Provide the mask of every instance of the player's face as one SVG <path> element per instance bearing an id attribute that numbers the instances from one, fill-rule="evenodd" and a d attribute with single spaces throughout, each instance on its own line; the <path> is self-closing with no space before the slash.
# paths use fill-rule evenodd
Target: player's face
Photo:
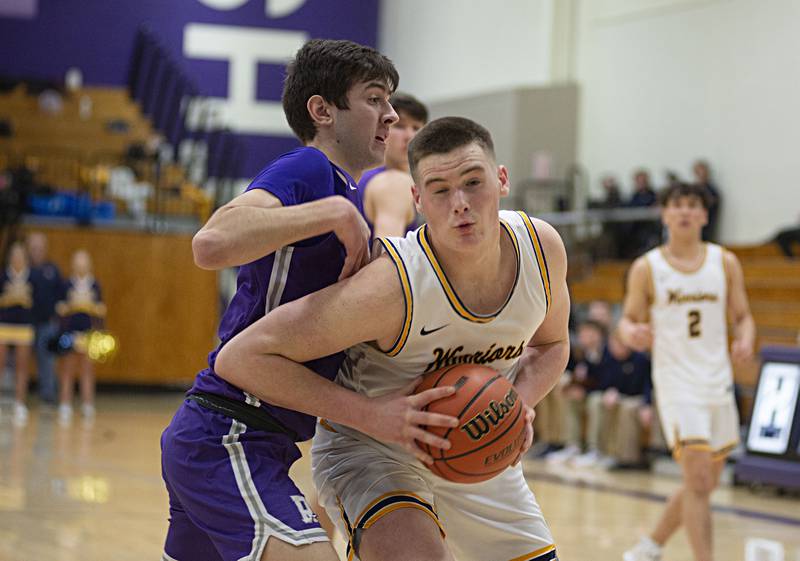
<path id="1" fill-rule="evenodd" d="M 413 192 L 417 210 L 425 216 L 436 244 L 446 246 L 457 250 L 475 246 L 499 236 L 499 198 L 509 193 L 508 174 L 506 168 L 495 163 L 493 158 L 479 144 L 473 143 L 458 148 L 448 153 L 431 155 L 421 159 L 417 166 Z"/>
<path id="2" fill-rule="evenodd" d="M 697 196 L 682 196 L 669 200 L 664 207 L 662 213 L 662 221 L 671 233 L 676 234 L 688 234 L 699 235 L 702 229 L 708 223 L 708 214 L 701 201 Z"/>
<path id="3" fill-rule="evenodd" d="M 385 161 L 388 166 L 395 169 L 408 169 L 407 152 L 409 143 L 424 125 L 422 121 L 413 118 L 402 111 L 398 113 L 399 120 L 390 127 L 389 134 L 386 144 L 386 152 Z"/>
<path id="4" fill-rule="evenodd" d="M 349 108 L 345 110 L 339 109 L 332 105 L 331 110 L 334 116 L 334 130 L 337 144 L 354 173 L 380 165 L 383 161 L 390 127 L 399 118 L 389 102 L 390 92 L 386 84 L 378 81 L 358 82 L 348 90 L 347 97 Z"/>

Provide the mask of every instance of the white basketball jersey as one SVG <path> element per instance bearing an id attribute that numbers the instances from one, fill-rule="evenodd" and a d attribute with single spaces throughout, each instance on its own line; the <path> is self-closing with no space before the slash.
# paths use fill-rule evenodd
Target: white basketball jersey
<path id="1" fill-rule="evenodd" d="M 509 211 L 500 211 L 501 233 L 510 237 L 516 252 L 517 273 L 514 284 L 506 301 L 495 314 L 485 315 L 475 314 L 463 304 L 438 261 L 430 245 L 429 230 L 425 225 L 401 238 L 380 239 L 383 247 L 395 264 L 405 293 L 406 315 L 402 331 L 390 349 L 384 352 L 371 343 L 360 344 L 348 349 L 337 378 L 339 384 L 369 396 L 378 396 L 402 388 L 419 375 L 450 365 L 472 363 L 489 366 L 513 381 L 516 377 L 517 365 L 525 347 L 543 320 L 550 303 L 550 285 L 546 261 L 536 229 L 527 214 Z"/>
<path id="2" fill-rule="evenodd" d="M 705 258 L 699 269 L 691 273 L 681 272 L 668 263 L 660 247 L 646 253 L 646 259 L 651 269 L 654 293 L 654 300 L 651 307 L 651 321 L 654 332 L 653 357 L 653 380 L 658 400 L 662 403 L 690 403 L 713 404 L 726 402 L 732 396 L 732 373 L 728 350 L 727 317 L 727 282 L 722 247 L 708 243 Z"/>

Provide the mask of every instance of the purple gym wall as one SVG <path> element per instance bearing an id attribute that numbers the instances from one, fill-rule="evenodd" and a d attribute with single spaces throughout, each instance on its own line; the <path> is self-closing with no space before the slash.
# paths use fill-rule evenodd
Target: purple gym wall
<path id="1" fill-rule="evenodd" d="M 220 98 L 223 115 L 246 142 L 247 157 L 243 172 L 251 177 L 271 159 L 298 144 L 286 125 L 279 106 L 282 75 L 285 63 L 306 39 L 316 37 L 349 39 L 363 44 L 376 45 L 378 0 L 1 0 L 9 8 L 0 11 L 0 76 L 62 80 L 67 69 L 74 66 L 82 70 L 85 85 L 125 86 L 136 29 L 146 23 L 204 95 Z"/>

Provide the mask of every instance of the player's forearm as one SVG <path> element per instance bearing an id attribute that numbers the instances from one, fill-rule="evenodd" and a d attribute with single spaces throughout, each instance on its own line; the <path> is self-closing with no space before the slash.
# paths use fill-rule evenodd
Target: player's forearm
<path id="1" fill-rule="evenodd" d="M 237 387 L 257 397 L 261 400 L 275 405 L 325 419 L 361 430 L 368 416 L 366 409 L 368 399 L 362 395 L 331 382 L 302 365 L 279 355 L 237 356 L 220 353 L 215 364 L 215 373 Z"/>
<path id="2" fill-rule="evenodd" d="M 227 206 L 219 209 L 194 237 L 192 243 L 195 262 L 200 268 L 213 270 L 250 263 L 272 253 L 282 247 L 312 237 L 331 232 L 337 222 L 343 218 L 344 204 L 351 204 L 342 197 L 336 196 L 307 203 L 285 207 L 274 207 L 270 208 L 242 205 Z"/>
<path id="3" fill-rule="evenodd" d="M 733 331 L 734 339 L 747 343 L 749 347 L 754 347 L 756 332 L 755 323 L 753 317 L 750 313 L 746 313 L 735 322 Z"/>
<path id="4" fill-rule="evenodd" d="M 569 340 L 563 340 L 547 344 L 526 347 L 521 359 L 520 369 L 514 385 L 528 406 L 535 407 L 552 389 L 558 382 L 566 367 L 569 356 Z"/>

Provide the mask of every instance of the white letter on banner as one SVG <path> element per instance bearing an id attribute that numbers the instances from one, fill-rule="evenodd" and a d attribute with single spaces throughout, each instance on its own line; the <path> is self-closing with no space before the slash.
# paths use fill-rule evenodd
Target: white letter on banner
<path id="1" fill-rule="evenodd" d="M 268 17 L 273 18 L 278 18 L 287 16 L 296 11 L 305 4 L 307 0 L 265 0 L 265 12 Z"/>
<path id="2" fill-rule="evenodd" d="M 222 119 L 238 132 L 268 135 L 292 135 L 291 130 L 285 119 L 280 102 L 256 101 L 257 63 L 286 64 L 309 37 L 305 32 L 191 23 L 186 26 L 184 33 L 184 55 L 189 58 L 229 61 L 228 100 L 221 99 L 219 104 Z"/>
<path id="3" fill-rule="evenodd" d="M 247 3 L 250 0 L 198 0 L 203 4 L 211 8 L 223 11 L 232 10 L 240 7 Z"/>

